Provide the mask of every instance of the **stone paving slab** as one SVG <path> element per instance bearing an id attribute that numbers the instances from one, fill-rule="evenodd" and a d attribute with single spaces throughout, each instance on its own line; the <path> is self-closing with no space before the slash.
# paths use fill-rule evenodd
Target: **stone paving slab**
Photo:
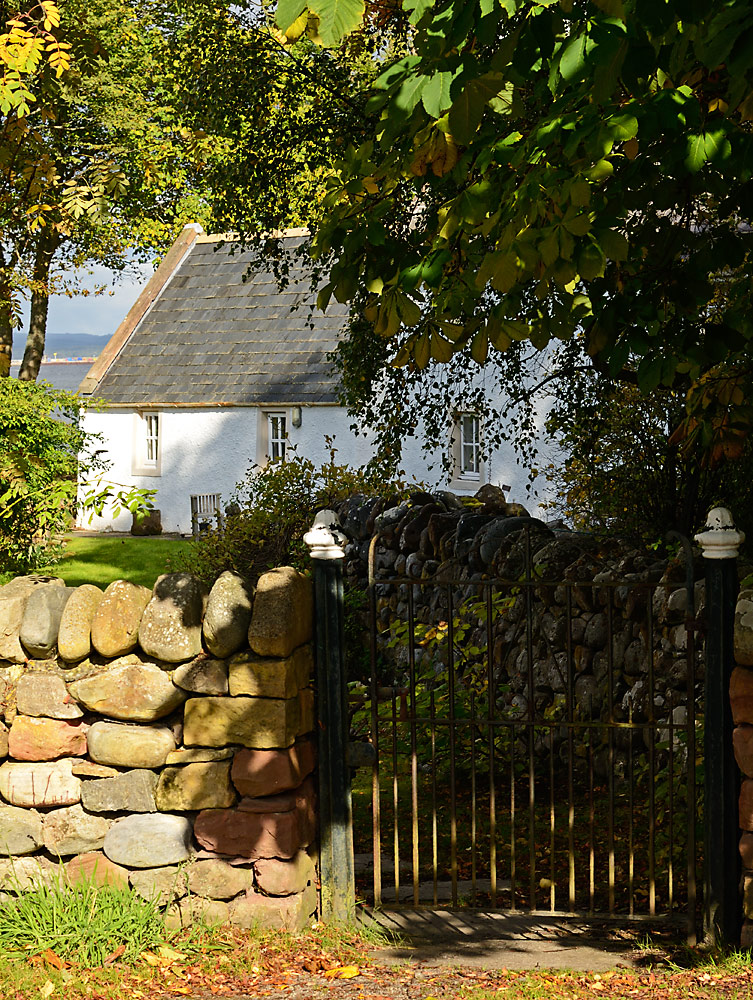
<path id="1" fill-rule="evenodd" d="M 540 968 L 564 970 L 602 972 L 617 968 L 632 968 L 638 964 L 633 936 L 621 937 L 621 932 L 564 918 L 422 908 L 382 909 L 364 908 L 358 912 L 361 922 L 374 924 L 395 938 L 395 943 L 378 950 L 375 957 L 382 963 L 410 962 L 424 965 L 516 970 Z"/>

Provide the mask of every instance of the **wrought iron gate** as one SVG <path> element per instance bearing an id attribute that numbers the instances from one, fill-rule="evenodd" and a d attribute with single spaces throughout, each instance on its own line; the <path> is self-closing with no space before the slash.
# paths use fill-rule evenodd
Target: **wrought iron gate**
<path id="1" fill-rule="evenodd" d="M 552 579 L 546 566 L 534 562 L 526 532 L 519 580 L 378 579 L 370 585 L 371 637 L 371 687 L 354 698 L 352 726 L 368 736 L 377 751 L 369 790 L 363 779 L 353 790 L 359 894 L 375 906 L 447 906 L 642 920 L 664 917 L 686 925 L 689 938 L 695 934 L 701 822 L 697 775 L 702 735 L 692 565 L 662 579 L 660 571 L 589 572 L 589 578 Z"/>

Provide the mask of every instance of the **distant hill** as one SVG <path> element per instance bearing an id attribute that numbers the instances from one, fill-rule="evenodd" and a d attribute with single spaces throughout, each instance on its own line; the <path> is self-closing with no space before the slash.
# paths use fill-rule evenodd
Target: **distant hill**
<path id="1" fill-rule="evenodd" d="M 49 334 L 46 339 L 45 352 L 46 356 L 52 358 L 56 353 L 59 358 L 86 356 L 84 357 L 96 357 L 101 353 L 110 338 L 106 335 L 98 335 L 69 333 L 67 334 Z M 12 358 L 17 361 L 22 359 L 25 346 L 25 334 L 17 333 L 14 338 Z"/>

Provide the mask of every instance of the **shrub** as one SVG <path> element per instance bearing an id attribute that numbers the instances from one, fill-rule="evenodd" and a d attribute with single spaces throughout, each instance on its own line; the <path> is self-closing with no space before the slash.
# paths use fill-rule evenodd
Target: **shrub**
<path id="1" fill-rule="evenodd" d="M 119 489 L 101 481 L 84 497 L 77 497 L 77 479 L 79 471 L 92 481 L 107 468 L 92 448 L 100 437 L 86 432 L 81 425 L 81 415 L 88 405 L 75 394 L 55 389 L 48 384 L 0 377 L 0 572 L 28 572 L 53 561 L 56 552 L 51 547 L 55 535 L 69 527 L 78 507 L 99 511 L 110 499 L 135 511 L 150 506 L 154 491 Z"/>
<path id="2" fill-rule="evenodd" d="M 307 549 L 303 539 L 317 511 L 335 507 L 345 499 L 358 493 L 383 496 L 408 494 L 406 483 L 391 479 L 381 468 L 370 466 L 358 469 L 336 461 L 336 450 L 331 448 L 329 461 L 318 467 L 309 459 L 288 451 L 289 458 L 283 462 L 271 463 L 264 467 L 252 466 L 226 509 L 223 525 L 208 532 L 194 543 L 180 561 L 180 568 L 194 573 L 210 585 L 225 570 L 234 570 L 254 579 L 268 568 L 284 564 L 305 568 L 309 565 Z"/>

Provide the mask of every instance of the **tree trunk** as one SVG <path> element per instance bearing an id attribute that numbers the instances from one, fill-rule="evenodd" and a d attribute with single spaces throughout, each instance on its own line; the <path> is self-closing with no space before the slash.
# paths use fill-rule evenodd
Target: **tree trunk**
<path id="1" fill-rule="evenodd" d="M 49 275 L 52 258 L 59 243 L 53 233 L 44 233 L 40 238 L 36 252 L 33 274 L 33 288 L 31 296 L 29 327 L 24 355 L 18 377 L 21 380 L 36 381 L 44 353 L 49 301 Z"/>
<path id="2" fill-rule="evenodd" d="M 12 353 L 12 341 L 13 337 L 11 291 L 9 277 L 4 254 L 0 248 L 0 377 L 8 377 L 10 372 L 10 365 Z"/>

